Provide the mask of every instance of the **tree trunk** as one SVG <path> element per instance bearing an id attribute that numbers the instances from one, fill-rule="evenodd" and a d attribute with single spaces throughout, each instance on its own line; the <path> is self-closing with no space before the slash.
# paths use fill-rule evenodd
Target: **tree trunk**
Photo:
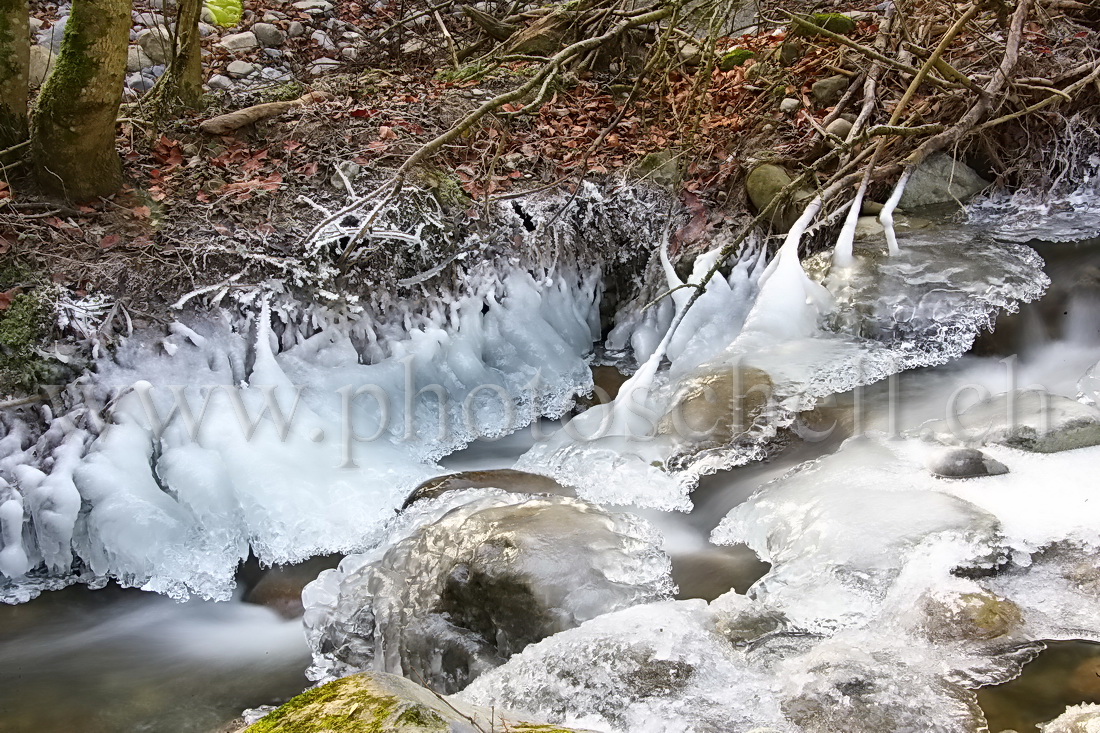
<path id="1" fill-rule="evenodd" d="M 74 0 L 55 67 L 41 90 L 31 118 L 32 160 L 36 179 L 46 192 L 72 200 L 83 200 L 114 193 L 121 183 L 121 163 L 115 145 L 116 123 L 125 75 L 131 4 L 130 0 Z"/>
<path id="2" fill-rule="evenodd" d="M 158 81 L 156 87 L 150 94 L 150 103 L 173 107 L 178 103 L 185 107 L 194 109 L 201 106 L 203 96 L 200 35 L 198 27 L 204 0 L 178 0 L 177 7 L 176 27 L 170 59 L 166 71 Z M 161 108 L 158 112 L 168 111 Z"/>
<path id="3" fill-rule="evenodd" d="M 29 12 L 26 0 L 0 0 L 0 150 L 22 141 L 27 134 L 27 117 L 29 62 Z"/>

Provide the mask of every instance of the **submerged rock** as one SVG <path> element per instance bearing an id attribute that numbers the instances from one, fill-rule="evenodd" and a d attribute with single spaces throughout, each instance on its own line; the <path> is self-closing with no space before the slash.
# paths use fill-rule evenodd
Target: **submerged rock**
<path id="1" fill-rule="evenodd" d="M 671 407 L 657 424 L 658 434 L 675 436 L 685 443 L 706 444 L 724 444 L 748 430 L 769 404 L 773 393 L 773 385 L 769 374 L 752 367 L 734 365 L 730 368 L 710 370 L 683 380 Z"/>
<path id="2" fill-rule="evenodd" d="M 553 496 L 520 500 L 497 493 L 457 507 L 375 556 L 349 556 L 338 571 L 325 572 L 304 591 L 307 633 L 315 655 L 314 677 L 337 675 L 370 668 L 411 675 L 438 692 L 452 693 L 532 643 L 611 611 L 670 597 L 673 591 L 668 558 L 658 549 L 660 539 L 644 521 L 630 515 L 609 513 L 583 501 Z"/>
<path id="3" fill-rule="evenodd" d="M 991 458 L 979 450 L 970 448 L 960 448 L 942 452 L 935 456 L 929 463 L 929 470 L 935 475 L 942 478 L 970 478 L 1005 474 L 1009 470 L 1003 463 Z"/>
<path id="4" fill-rule="evenodd" d="M 297 618 L 303 616 L 304 610 L 301 598 L 302 591 L 306 585 L 314 580 L 321 571 L 336 567 L 340 559 L 339 555 L 320 556 L 296 565 L 275 566 L 263 571 L 258 580 L 247 592 L 244 597 L 245 602 L 269 607 L 285 618 Z"/>
<path id="5" fill-rule="evenodd" d="M 553 479 L 542 475 L 511 469 L 493 469 L 480 471 L 466 471 L 437 477 L 427 480 L 415 488 L 405 500 L 401 509 L 405 509 L 419 500 L 436 498 L 447 492 L 475 488 L 494 488 L 521 494 L 540 494 L 570 497 L 575 497 L 575 492 L 571 489 L 563 486 Z"/>
<path id="6" fill-rule="evenodd" d="M 1019 390 L 996 396 L 976 404 L 960 413 L 956 421 L 935 421 L 922 426 L 921 435 L 946 444 L 973 446 L 999 444 L 1022 450 L 1039 453 L 1051 453 L 1091 446 L 1100 445 L 1100 410 L 1063 396 L 1037 390 Z"/>
<path id="7" fill-rule="evenodd" d="M 472 733 L 491 730 L 505 730 L 517 733 L 585 733 L 579 729 L 521 721 L 511 713 L 492 708 L 469 705 L 457 700 L 448 700 L 404 678 L 383 673 L 364 673 L 340 679 L 301 694 L 245 729 L 246 733 L 368 733 L 374 731 L 393 733 Z"/>

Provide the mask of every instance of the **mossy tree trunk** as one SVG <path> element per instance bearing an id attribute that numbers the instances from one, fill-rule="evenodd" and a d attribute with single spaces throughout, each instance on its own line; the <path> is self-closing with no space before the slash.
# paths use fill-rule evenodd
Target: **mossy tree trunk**
<path id="1" fill-rule="evenodd" d="M 39 94 L 31 117 L 32 161 L 36 179 L 46 192 L 71 200 L 83 200 L 114 193 L 121 183 L 121 163 L 115 144 L 117 118 L 125 75 L 131 4 L 130 0 L 74 0 L 55 67 Z"/>
<path id="2" fill-rule="evenodd" d="M 26 0 L 0 0 L 0 149 L 19 143 L 26 137 L 27 129 L 28 79 L 29 73 L 29 10 Z"/>
<path id="3" fill-rule="evenodd" d="M 170 59 L 165 72 L 158 81 L 156 87 L 150 94 L 149 102 L 160 107 L 153 112 L 159 114 L 179 104 L 187 108 L 199 108 L 203 97 L 200 35 L 198 27 L 204 0 L 178 0 L 175 29 Z"/>

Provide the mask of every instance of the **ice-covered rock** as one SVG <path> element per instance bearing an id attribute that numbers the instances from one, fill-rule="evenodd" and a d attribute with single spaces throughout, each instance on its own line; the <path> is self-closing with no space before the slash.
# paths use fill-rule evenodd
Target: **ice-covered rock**
<path id="1" fill-rule="evenodd" d="M 510 469 L 490 469 L 492 470 L 467 471 L 431 478 L 416 487 L 406 499 L 401 508 L 405 509 L 416 501 L 436 498 L 447 492 L 476 488 L 495 488 L 522 494 L 543 494 L 573 497 L 576 493 L 550 478 L 536 474 Z"/>
<path id="2" fill-rule="evenodd" d="M 482 676 L 456 697 L 469 703 L 512 707 L 532 712 L 555 723 L 592 726 L 601 730 L 640 733 L 720 733 L 766 727 L 790 732 L 771 687 L 771 676 L 753 667 L 718 630 L 716 615 L 702 599 L 651 604 L 605 615 L 529 647 L 506 664 Z"/>
<path id="3" fill-rule="evenodd" d="M 532 497 L 496 492 L 462 505 L 371 554 L 345 558 L 338 570 L 325 572 L 305 592 L 307 634 L 314 652 L 313 678 L 327 678 L 370 668 L 409 676 L 440 692 L 453 693 L 532 643 L 611 611 L 672 596 L 668 559 L 658 548 L 661 540 L 645 522 L 630 515 L 609 513 L 580 501 L 555 496 Z"/>
<path id="4" fill-rule="evenodd" d="M 946 444 L 977 446 L 999 444 L 1037 453 L 1051 453 L 1091 446 L 1100 445 L 1100 409 L 1063 396 L 1040 390 L 1017 390 L 988 398 L 944 420 L 930 423 L 921 428 L 922 435 Z"/>
<path id="5" fill-rule="evenodd" d="M 1041 733 L 1100 733 L 1100 704 L 1084 704 L 1068 707 L 1064 713 L 1054 720 L 1039 726 Z"/>
<path id="6" fill-rule="evenodd" d="M 486 708 L 446 699 L 404 678 L 382 673 L 365 673 L 342 678 L 303 693 L 246 728 L 242 733 L 333 733 L 335 724 L 343 731 L 385 731 L 393 733 L 476 733 L 489 730 L 504 730 L 516 733 L 586 733 L 577 727 L 569 729 L 532 722 L 529 717 L 496 708 Z"/>

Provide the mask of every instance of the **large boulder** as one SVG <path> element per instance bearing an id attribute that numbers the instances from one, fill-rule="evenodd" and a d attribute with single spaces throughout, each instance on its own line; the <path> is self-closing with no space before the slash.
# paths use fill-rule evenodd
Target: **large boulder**
<path id="1" fill-rule="evenodd" d="M 245 729 L 245 733 L 366 733 L 372 731 L 391 733 L 476 733 L 480 731 L 501 730 L 518 733 L 584 733 L 578 729 L 522 721 L 514 714 L 503 710 L 466 704 L 458 700 L 448 700 L 404 678 L 383 673 L 365 673 L 343 678 L 302 693 Z"/>
<path id="2" fill-rule="evenodd" d="M 337 571 L 325 571 L 304 591 L 306 633 L 315 654 L 314 678 L 336 676 L 370 668 L 406 674 L 441 693 L 453 693 L 532 643 L 611 611 L 672 596 L 669 560 L 660 550 L 658 536 L 644 521 L 631 515 L 610 513 L 585 502 L 557 496 L 523 498 L 496 492 L 458 506 L 371 556 L 348 556 Z M 418 505 L 406 518 L 431 510 Z"/>
<path id="3" fill-rule="evenodd" d="M 136 43 L 149 59 L 156 64 L 166 64 L 171 56 L 173 45 L 173 36 L 171 32 L 162 26 L 156 26 L 141 31 L 136 38 Z"/>
<path id="4" fill-rule="evenodd" d="M 1063 396 L 1037 390 L 1020 390 L 995 396 L 974 405 L 961 412 L 955 420 L 932 421 L 921 427 L 922 436 L 945 444 L 975 447 L 991 444 L 999 444 L 1022 450 L 1040 453 L 1050 453 L 1100 445 L 1100 409 Z"/>
<path id="5" fill-rule="evenodd" d="M 964 203 L 991 184 L 967 165 L 943 153 L 938 153 L 931 156 L 913 170 L 898 205 L 902 210 L 911 210 L 929 206 Z"/>

